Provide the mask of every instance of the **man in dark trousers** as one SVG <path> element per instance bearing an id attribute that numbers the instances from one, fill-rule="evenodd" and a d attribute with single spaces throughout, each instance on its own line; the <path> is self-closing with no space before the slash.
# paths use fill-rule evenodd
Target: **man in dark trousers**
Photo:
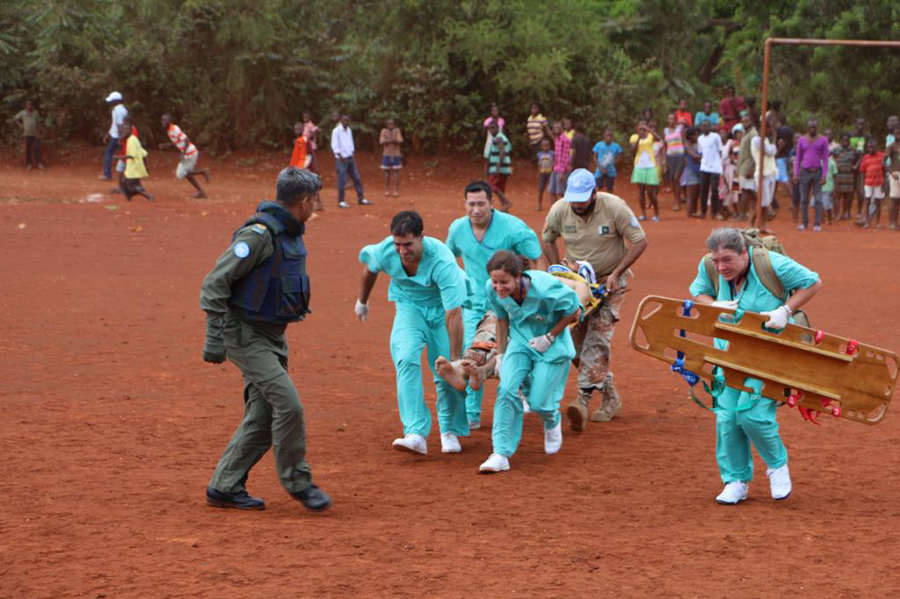
<path id="1" fill-rule="evenodd" d="M 244 381 L 244 416 L 220 460 L 207 489 L 208 505 L 244 509 L 264 509 L 264 500 L 248 495 L 245 485 L 250 469 L 273 446 L 275 464 L 281 483 L 291 496 L 313 512 L 328 509 L 331 498 L 314 484 L 306 458 L 306 435 L 303 408 L 297 391 L 287 371 L 288 348 L 285 337 L 286 325 L 301 320 L 309 313 L 309 278 L 306 272 L 306 250 L 303 240 L 305 222 L 313 215 L 315 195 L 322 186 L 318 176 L 306 170 L 288 167 L 278 174 L 276 202 L 261 202 L 255 214 L 234 234 L 232 242 L 206 277 L 201 290 L 200 307 L 207 312 L 207 329 L 203 360 L 217 365 L 228 358 L 241 370 Z"/>

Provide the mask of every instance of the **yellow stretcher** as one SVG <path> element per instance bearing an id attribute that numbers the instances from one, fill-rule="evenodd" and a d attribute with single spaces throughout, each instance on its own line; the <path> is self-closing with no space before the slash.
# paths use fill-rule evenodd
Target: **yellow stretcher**
<path id="1" fill-rule="evenodd" d="M 658 296 L 647 296 L 640 304 L 630 334 L 631 346 L 638 351 L 668 363 L 712 382 L 714 366 L 722 369 L 726 386 L 754 393 L 744 382 L 749 377 L 763 382 L 761 395 L 815 412 L 821 412 L 867 424 L 878 424 L 886 414 L 900 370 L 900 359 L 897 354 L 852 340 L 792 324 L 777 333 L 764 328 L 765 317 L 753 312 L 742 312 Z M 728 347 L 724 351 L 713 346 L 713 339 L 728 341 Z"/>

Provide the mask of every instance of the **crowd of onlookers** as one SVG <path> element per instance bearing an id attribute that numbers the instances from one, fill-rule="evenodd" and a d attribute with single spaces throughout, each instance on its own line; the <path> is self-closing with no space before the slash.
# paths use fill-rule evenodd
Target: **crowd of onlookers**
<path id="1" fill-rule="evenodd" d="M 816 119 L 808 119 L 802 134 L 789 126 L 779 101 L 773 101 L 766 115 L 766 139 L 760 139 L 761 125 L 754 99 L 737 96 L 734 87 L 728 87 L 717 107 L 709 99 L 693 114 L 684 99 L 664 117 L 662 127 L 651 109 L 646 108 L 622 146 L 609 126 L 596 143 L 586 134 L 584 124 L 563 118 L 550 122 L 533 103 L 524 131 L 537 172 L 537 210 L 543 210 L 545 193 L 549 194 L 551 203 L 564 195 L 569 174 L 580 167 L 594 171 L 597 188 L 613 193 L 625 151 L 632 160 L 630 181 L 638 187 L 639 219 L 655 222 L 660 219 L 659 192 L 673 195 L 672 210 L 685 210 L 688 217 L 748 221 L 761 228 L 779 213 L 779 197 L 789 204 L 792 220 L 800 230 L 822 231 L 822 226 L 854 218 L 859 227 L 880 227 L 882 202 L 887 199 L 887 225 L 896 231 L 900 209 L 900 121 L 896 115 L 888 117 L 884 145 L 869 133 L 866 120 L 858 117 L 852 130 L 835 134 L 831 128 L 820 132 Z M 120 187 L 130 199 L 132 192 L 126 180 L 147 177 L 139 156 L 129 155 L 126 140 L 138 147 L 138 136 L 118 91 L 107 97 L 112 123 L 104 141 L 108 144 L 101 178 L 111 180 L 113 158 L 119 158 Z M 513 146 L 496 103 L 483 123 L 485 176 L 504 210 L 511 205 L 506 196 L 507 181 L 512 172 Z M 330 146 L 336 161 L 338 207 L 349 208 L 343 196 L 348 177 L 353 183 L 359 205 L 369 205 L 355 160 L 355 145 L 348 115 L 333 112 Z M 386 195 L 399 196 L 403 137 L 393 119 L 387 119 L 379 136 Z M 182 154 L 177 177 L 186 179 L 196 188 L 197 197 L 206 197 L 195 175 L 209 176 L 207 171 L 196 168 L 197 149 L 167 114 L 163 124 L 173 144 Z M 24 137 L 26 168 L 44 168 L 40 151 L 40 114 L 30 99 L 13 119 Z M 316 156 L 320 129 L 306 112 L 298 124 L 290 164 L 318 171 Z M 126 165 L 139 167 L 123 175 Z M 813 220 L 810 224 L 809 206 L 813 206 Z"/>
<path id="2" fill-rule="evenodd" d="M 868 131 L 866 119 L 858 118 L 852 131 L 835 134 L 831 128 L 819 131 L 817 119 L 808 119 L 802 132 L 791 129 L 777 99 L 767 111 L 765 139 L 760 139 L 761 125 L 754 98 L 737 97 L 734 87 L 728 87 L 716 110 L 712 101 L 704 101 L 701 109 L 692 114 L 685 99 L 666 115 L 662 129 L 650 108 L 644 110 L 627 142 L 620 146 L 612 129 L 607 126 L 601 139 L 594 144 L 581 124 L 564 117 L 551 123 L 534 103 L 524 128 L 531 156 L 537 167 L 537 209 L 542 211 L 545 192 L 553 202 L 565 193 L 566 181 L 570 172 L 583 167 L 594 171 L 597 188 L 612 193 L 626 148 L 632 159 L 630 181 L 638 187 L 639 220 L 659 221 L 659 190 L 673 195 L 672 210 L 686 210 L 687 217 L 745 221 L 762 228 L 779 213 L 779 197 L 789 204 L 792 220 L 799 230 L 821 231 L 824 225 L 855 218 L 858 227 L 880 227 L 882 199 L 889 199 L 887 225 L 897 231 L 900 208 L 900 122 L 895 115 L 887 118 L 887 134 L 883 147 Z M 506 123 L 495 104 L 483 124 L 487 135 L 484 150 L 486 177 L 505 203 L 506 182 L 512 171 L 512 145 L 504 130 Z M 813 220 L 810 224 L 810 204 L 813 208 Z"/>

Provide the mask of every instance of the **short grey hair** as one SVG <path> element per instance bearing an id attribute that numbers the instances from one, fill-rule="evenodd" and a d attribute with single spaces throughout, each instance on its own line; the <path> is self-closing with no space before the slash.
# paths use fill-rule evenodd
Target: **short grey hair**
<path id="1" fill-rule="evenodd" d="M 706 248 L 711 252 L 724 249 L 733 251 L 739 254 L 747 247 L 747 242 L 741 230 L 733 227 L 721 227 L 714 230 L 709 236 L 706 241 Z"/>
<path id="2" fill-rule="evenodd" d="M 288 206 L 294 206 L 305 198 L 313 195 L 321 189 L 322 184 L 318 175 L 308 170 L 290 166 L 285 168 L 279 173 L 276 183 L 276 197 L 278 201 Z"/>

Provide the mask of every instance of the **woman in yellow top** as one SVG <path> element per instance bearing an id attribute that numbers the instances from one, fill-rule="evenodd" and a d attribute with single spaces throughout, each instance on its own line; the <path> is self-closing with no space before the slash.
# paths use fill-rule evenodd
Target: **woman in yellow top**
<path id="1" fill-rule="evenodd" d="M 642 119 L 638 124 L 638 132 L 631 136 L 630 142 L 635 156 L 631 182 L 638 185 L 641 213 L 639 220 L 646 221 L 646 201 L 648 197 L 651 205 L 654 210 L 653 222 L 659 222 L 659 211 L 657 197 L 659 178 L 656 168 L 657 160 L 654 150 L 654 144 L 662 142 L 657 133 L 648 127 L 647 121 Z"/>
<path id="2" fill-rule="evenodd" d="M 153 202 L 153 196 L 147 193 L 141 185 L 141 179 L 150 176 L 143 161 L 148 153 L 142 146 L 132 127 L 131 117 L 125 117 L 120 128 L 120 139 L 125 139 L 125 154 L 116 157 L 126 161 L 124 176 L 120 182 L 120 188 L 127 201 L 131 201 L 132 197 L 136 195 L 141 195 Z"/>

